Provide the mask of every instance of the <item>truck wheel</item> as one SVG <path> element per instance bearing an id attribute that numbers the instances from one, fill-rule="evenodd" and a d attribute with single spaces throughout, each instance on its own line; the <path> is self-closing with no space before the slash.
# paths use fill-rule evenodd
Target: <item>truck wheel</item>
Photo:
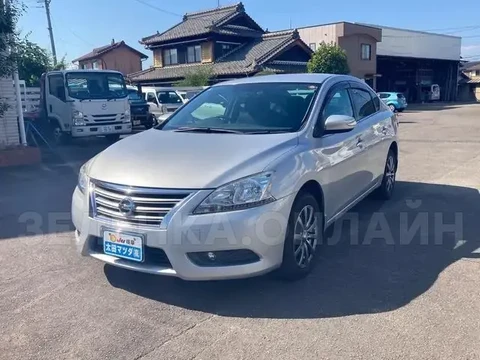
<path id="1" fill-rule="evenodd" d="M 147 129 L 147 130 L 151 128 L 156 125 L 156 119 L 154 115 L 152 114 L 148 119 L 146 124 L 145 125 L 145 129 Z"/>
<path id="2" fill-rule="evenodd" d="M 60 146 L 60 145 L 68 143 L 71 138 L 68 134 L 63 132 L 59 124 L 55 121 L 51 121 L 49 124 L 49 128 L 47 136 L 48 137 L 48 141 L 51 146 Z"/>
<path id="3" fill-rule="evenodd" d="M 109 143 L 114 143 L 119 140 L 120 136 L 119 134 L 109 134 L 111 135 L 106 135 L 106 138 Z"/>

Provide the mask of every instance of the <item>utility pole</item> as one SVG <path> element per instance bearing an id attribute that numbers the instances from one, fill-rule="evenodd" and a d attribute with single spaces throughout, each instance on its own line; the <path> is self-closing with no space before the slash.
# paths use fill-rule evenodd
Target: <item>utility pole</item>
<path id="1" fill-rule="evenodd" d="M 57 64 L 57 60 L 55 44 L 53 33 L 52 25 L 51 23 L 50 8 L 50 4 L 51 0 L 44 0 L 44 4 L 47 18 L 49 34 L 50 38 L 51 45 L 51 49 L 52 53 L 54 66 L 58 65 Z"/>

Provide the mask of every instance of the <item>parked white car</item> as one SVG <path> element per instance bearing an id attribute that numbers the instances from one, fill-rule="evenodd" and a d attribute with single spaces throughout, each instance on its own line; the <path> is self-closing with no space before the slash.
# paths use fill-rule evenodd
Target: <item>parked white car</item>
<path id="1" fill-rule="evenodd" d="M 320 74 L 293 74 L 245 78 L 215 85 L 195 97 L 176 112 L 161 126 L 123 139 L 98 155 L 82 167 L 72 201 L 72 215 L 78 247 L 82 254 L 121 268 L 159 275 L 174 276 L 189 280 L 205 280 L 239 278 L 263 274 L 275 270 L 287 278 L 300 278 L 309 273 L 314 265 L 317 253 L 324 244 L 324 231 L 347 211 L 372 192 L 387 200 L 393 195 L 398 161 L 397 118 L 367 85 L 352 76 Z"/>

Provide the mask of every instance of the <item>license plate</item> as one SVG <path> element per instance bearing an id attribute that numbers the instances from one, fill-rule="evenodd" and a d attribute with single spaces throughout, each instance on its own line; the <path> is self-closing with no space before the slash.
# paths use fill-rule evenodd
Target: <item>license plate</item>
<path id="1" fill-rule="evenodd" d="M 134 122 L 133 120 L 133 125 L 140 125 L 141 123 L 141 121 L 139 120 L 135 120 Z"/>
<path id="2" fill-rule="evenodd" d="M 115 130 L 114 126 L 104 126 L 100 127 L 100 132 L 114 132 Z"/>
<path id="3" fill-rule="evenodd" d="M 105 254 L 110 255 L 121 258 L 138 262 L 142 262 L 144 260 L 143 243 L 143 237 L 139 235 L 129 234 L 107 230 L 103 232 L 103 249 Z"/>

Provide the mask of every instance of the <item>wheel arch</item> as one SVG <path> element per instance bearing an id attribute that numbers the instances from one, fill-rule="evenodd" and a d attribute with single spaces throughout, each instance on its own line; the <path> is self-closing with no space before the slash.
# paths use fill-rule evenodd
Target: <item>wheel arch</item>
<path id="1" fill-rule="evenodd" d="M 313 180 L 308 180 L 307 182 L 302 185 L 297 194 L 297 195 L 303 192 L 307 192 L 313 195 L 316 199 L 320 208 L 323 213 L 323 219 L 324 217 L 323 226 L 323 230 L 325 230 L 326 219 L 325 216 L 325 199 L 323 190 L 321 186 L 317 181 Z"/>

